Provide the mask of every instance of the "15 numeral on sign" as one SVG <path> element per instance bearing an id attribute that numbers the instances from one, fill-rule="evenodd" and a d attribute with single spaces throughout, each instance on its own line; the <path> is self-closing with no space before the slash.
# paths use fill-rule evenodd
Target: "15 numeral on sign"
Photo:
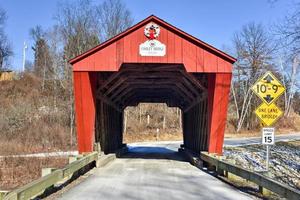
<path id="1" fill-rule="evenodd" d="M 272 140 L 272 136 L 265 136 L 264 138 L 264 142 L 267 144 L 272 144 L 273 143 Z"/>

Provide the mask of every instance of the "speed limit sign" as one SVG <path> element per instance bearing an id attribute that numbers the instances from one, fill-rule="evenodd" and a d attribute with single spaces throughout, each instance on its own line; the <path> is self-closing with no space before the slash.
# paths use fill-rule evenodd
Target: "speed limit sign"
<path id="1" fill-rule="evenodd" d="M 266 127 L 267 128 L 263 128 L 262 131 L 262 144 L 269 145 L 274 145 L 274 139 L 275 141 L 274 134 L 275 130 L 274 128 Z"/>

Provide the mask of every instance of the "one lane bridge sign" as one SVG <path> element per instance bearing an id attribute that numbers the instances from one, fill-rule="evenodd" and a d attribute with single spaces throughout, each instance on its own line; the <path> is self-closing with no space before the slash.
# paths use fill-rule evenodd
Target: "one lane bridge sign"
<path id="1" fill-rule="evenodd" d="M 256 95 L 264 102 L 269 105 L 273 103 L 276 99 L 284 93 L 285 89 L 285 88 L 277 78 L 270 72 L 266 72 L 251 88 Z"/>
<path id="2" fill-rule="evenodd" d="M 274 103 L 270 105 L 265 104 L 267 103 L 262 103 L 255 111 L 255 113 L 258 117 L 266 126 L 270 126 L 276 122 L 281 116 L 283 113 Z"/>

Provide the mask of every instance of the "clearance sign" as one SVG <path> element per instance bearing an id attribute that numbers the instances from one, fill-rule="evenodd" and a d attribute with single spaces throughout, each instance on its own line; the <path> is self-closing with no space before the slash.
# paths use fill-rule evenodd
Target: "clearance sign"
<path id="1" fill-rule="evenodd" d="M 260 78 L 252 87 L 253 92 L 265 103 L 269 105 L 275 102 L 275 100 L 283 94 L 285 90 L 284 86 L 280 83 L 280 81 L 270 72 L 268 72 Z"/>
<path id="2" fill-rule="evenodd" d="M 263 76 L 259 78 L 257 82 L 252 86 L 252 90 L 263 102 L 255 111 L 255 113 L 263 124 L 267 126 L 271 126 L 273 124 L 279 119 L 282 114 L 282 111 L 276 106 L 275 101 L 284 93 L 285 89 L 284 87 L 278 79 L 270 72 L 266 72 Z"/>

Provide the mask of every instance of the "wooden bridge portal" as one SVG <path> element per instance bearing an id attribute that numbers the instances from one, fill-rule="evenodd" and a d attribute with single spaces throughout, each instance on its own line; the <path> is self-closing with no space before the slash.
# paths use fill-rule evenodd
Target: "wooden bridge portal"
<path id="1" fill-rule="evenodd" d="M 95 143 L 99 143 L 105 153 L 113 152 L 122 147 L 123 113 L 126 106 L 134 106 L 141 102 L 158 102 L 165 103 L 169 106 L 179 107 L 182 111 L 184 147 L 196 152 L 205 151 L 212 153 L 222 153 L 228 101 L 230 90 L 232 66 L 236 59 L 171 25 L 157 17 L 152 15 L 139 23 L 109 40 L 84 53 L 70 60 L 73 66 L 76 122 L 79 152 L 92 152 Z"/>

